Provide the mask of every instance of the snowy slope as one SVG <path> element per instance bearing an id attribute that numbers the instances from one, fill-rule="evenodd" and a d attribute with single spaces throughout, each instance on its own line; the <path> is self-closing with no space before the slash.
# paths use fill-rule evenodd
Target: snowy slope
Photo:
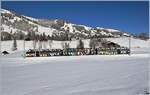
<path id="1" fill-rule="evenodd" d="M 150 41 L 150 40 L 144 41 L 146 40 L 142 40 L 135 38 L 131 37 L 131 47 L 136 48 L 145 47 L 149 47 Z M 119 38 L 107 38 L 107 40 L 117 43 L 122 46 L 129 47 L 129 38 L 127 37 L 123 37 Z"/>
<path id="2" fill-rule="evenodd" d="M 19 29 L 14 28 L 4 24 L 2 24 L 2 27 L 5 29 L 2 31 L 10 33 L 13 32 L 11 33 L 16 33 L 16 31 L 21 31 L 26 34 L 28 33 L 28 31 L 24 31 Z"/>
<path id="3" fill-rule="evenodd" d="M 112 29 L 102 28 L 96 27 L 98 28 L 87 27 L 89 26 L 75 24 L 68 22 L 67 22 L 63 20 L 55 19 L 56 20 L 51 20 L 37 19 L 32 17 L 26 16 L 19 14 L 16 13 L 8 10 L 2 9 L 1 8 L 2 22 L 2 28 L 4 28 L 4 32 L 6 32 L 10 33 L 11 30 L 15 32 L 19 31 L 23 31 L 21 32 L 26 33 L 32 31 L 37 32 L 35 33 L 40 34 L 45 33 L 47 35 L 52 36 L 53 32 L 56 34 L 63 33 L 65 34 L 67 30 L 70 36 L 74 36 L 75 39 L 80 38 L 89 38 L 91 36 L 95 37 L 95 35 L 100 36 L 109 36 L 116 37 L 129 36 L 129 34 L 127 33 L 122 32 L 118 30 Z M 14 29 L 15 25 L 17 28 Z M 25 26 L 21 26 L 21 24 L 23 25 Z M 26 29 L 23 28 L 26 27 Z M 61 35 L 57 35 L 59 36 Z"/>
<path id="4" fill-rule="evenodd" d="M 11 13 L 11 12 L 5 9 L 0 9 L 1 10 L 0 13 Z"/>
<path id="5" fill-rule="evenodd" d="M 50 28 L 38 25 L 38 31 L 40 31 L 39 35 L 41 33 L 46 33 L 44 34 L 48 35 L 52 36 L 53 31 L 55 31 L 55 29 Z"/>
<path id="6" fill-rule="evenodd" d="M 34 21 L 38 21 L 38 19 L 27 16 L 23 16 L 26 18 Z"/>
<path id="7" fill-rule="evenodd" d="M 30 17 L 22 15 L 18 15 L 17 13 L 17 15 L 13 12 L 3 9 L 1 9 L 1 13 L 4 14 L 6 13 L 11 15 L 14 16 L 11 20 L 10 18 L 3 16 L 6 18 L 4 19 L 8 18 L 6 19 L 11 22 L 13 24 L 15 24 L 16 19 L 18 21 L 23 21 L 24 20 L 28 23 L 32 25 L 34 25 L 38 27 L 38 34 L 41 34 L 45 32 L 46 35 L 51 35 L 52 33 L 55 29 L 53 29 L 49 27 L 45 27 L 38 24 L 33 21 L 37 21 L 39 20 L 31 17 Z M 30 32 L 26 30 L 26 31 L 21 30 L 17 28 L 15 28 L 10 25 L 9 26 L 6 24 L 2 23 L 3 31 L 6 32 L 10 33 L 11 30 L 13 34 L 14 33 L 18 31 L 21 31 L 25 33 L 26 34 L 28 33 L 26 32 Z M 33 31 L 35 30 L 34 28 Z"/>

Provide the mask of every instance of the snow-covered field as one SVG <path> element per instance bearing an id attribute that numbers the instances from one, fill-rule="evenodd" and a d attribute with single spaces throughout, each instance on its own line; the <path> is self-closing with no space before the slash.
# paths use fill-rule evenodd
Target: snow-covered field
<path id="1" fill-rule="evenodd" d="M 6 56 L 0 56 L 0 62 L 2 74 L 1 76 L 2 82 L 1 80 L 2 94 L 0 95 L 149 95 L 144 93 L 148 90 L 148 61 L 149 63 L 148 47 L 143 47 L 139 44 L 142 48 L 132 48 L 133 52 L 132 56 L 126 55 L 105 55 L 83 56 L 73 56 L 51 57 L 43 57 L 25 58 L 21 57 L 22 51 L 21 41 L 18 41 L 18 51 L 13 53 Z M 2 50 L 9 49 L 6 44 L 10 44 L 2 42 L 3 45 Z M 32 47 L 31 44 L 27 44 L 29 47 Z M 54 46 L 59 48 L 59 43 L 58 46 Z"/>
<path id="2" fill-rule="evenodd" d="M 68 41 L 63 41 L 65 42 L 59 41 L 53 41 L 52 43 L 52 47 L 51 48 L 56 49 L 62 49 L 62 43 L 68 42 L 69 44 L 70 42 L 70 47 L 72 48 L 76 48 L 76 47 L 78 43 L 78 41 L 70 41 L 72 42 Z M 13 42 L 12 40 L 10 41 L 2 41 L 1 45 L 2 43 L 2 48 L 1 46 L 2 50 L 2 51 L 6 51 L 5 50 L 9 52 L 12 52 L 12 48 Z M 23 46 L 24 43 L 23 40 L 17 40 L 17 51 L 22 51 L 24 49 Z M 33 49 L 33 41 L 25 41 L 25 48 L 26 50 L 31 49 Z M 42 42 L 42 48 L 45 49 L 45 48 L 48 49 L 50 48 L 49 46 L 49 42 L 48 41 L 46 42 Z M 89 40 L 84 40 L 85 46 L 87 49 L 89 46 Z M 38 43 L 37 41 L 36 47 L 38 50 Z"/>
<path id="3" fill-rule="evenodd" d="M 148 90 L 148 54 L 134 54 L 130 56 L 126 55 L 106 56 L 82 56 L 58 57 L 26 58 L 27 59 L 19 58 L 1 58 L 2 72 L 2 95 L 145 95 L 144 92 Z"/>
<path id="4" fill-rule="evenodd" d="M 134 52 L 135 49 L 139 49 L 143 48 L 141 49 L 145 48 L 149 48 L 150 40 L 146 41 L 138 39 L 132 38 L 131 39 L 131 48 Z M 129 47 L 129 38 L 127 37 L 122 38 L 124 37 L 120 38 L 108 38 L 107 40 L 117 43 L 122 46 Z M 1 49 L 2 47 L 2 51 L 7 50 L 5 51 L 12 52 L 12 48 L 13 42 L 12 40 L 10 41 L 2 41 L 2 45 Z M 54 41 L 52 42 L 52 46 L 51 48 L 59 49 L 62 48 L 62 42 L 60 41 Z M 33 49 L 33 41 L 25 41 L 25 48 L 26 50 L 31 49 Z M 23 46 L 23 40 L 17 40 L 17 45 L 18 51 L 22 51 L 24 49 Z M 71 48 L 76 48 L 78 43 L 78 41 L 68 41 L 68 44 L 69 42 Z M 85 49 L 86 48 L 89 48 L 89 39 L 85 40 L 83 40 L 84 44 Z M 43 42 L 42 44 L 43 48 L 50 48 L 49 46 L 49 42 Z M 36 48 L 38 48 L 38 43 L 37 41 Z"/>

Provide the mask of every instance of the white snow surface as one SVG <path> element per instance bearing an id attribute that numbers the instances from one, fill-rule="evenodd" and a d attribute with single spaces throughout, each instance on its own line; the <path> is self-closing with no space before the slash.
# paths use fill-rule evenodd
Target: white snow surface
<path id="1" fill-rule="evenodd" d="M 38 19 L 31 17 L 27 16 L 23 16 L 29 19 L 34 21 L 38 21 Z"/>
<path id="2" fill-rule="evenodd" d="M 2 27 L 5 29 L 2 31 L 10 33 L 12 33 L 10 32 L 14 33 L 18 31 L 22 31 L 23 33 L 27 34 L 27 31 L 23 31 L 9 26 L 4 24 L 2 24 Z"/>
<path id="3" fill-rule="evenodd" d="M 11 54 L 3 56 L 0 56 L 1 75 L 1 79 L 2 95 L 148 95 L 143 93 L 148 90 L 148 65 L 149 57 L 148 52 L 149 48 L 144 45 L 147 43 L 140 43 L 136 40 L 139 45 L 141 44 L 141 48 L 132 47 L 132 52 L 131 56 L 127 55 L 101 55 L 79 56 L 70 56 L 48 57 L 40 57 L 24 58 L 20 55 L 23 54 L 23 41 L 17 41 L 18 47 L 18 51 L 12 52 L 10 47 L 11 41 L 7 41 L 2 42 L 2 50 L 6 50 L 8 49 Z M 53 47 L 57 48 L 61 48 L 61 42 L 57 41 L 53 41 Z M 32 42 L 26 42 L 26 49 L 32 48 Z M 76 41 L 71 42 L 71 47 L 75 47 Z M 89 40 L 84 40 L 84 41 L 87 48 Z M 114 41 L 118 40 L 113 39 Z"/>
<path id="4" fill-rule="evenodd" d="M 113 29 L 105 29 L 111 32 L 121 32 L 119 30 Z"/>
<path id="5" fill-rule="evenodd" d="M 136 38 L 131 37 L 131 41 L 130 39 L 131 43 L 131 47 L 134 48 L 148 47 L 149 47 L 150 43 L 150 40 L 147 40 L 147 41 Z M 118 38 L 107 38 L 107 40 L 117 43 L 122 46 L 129 47 L 129 37 L 120 37 Z"/>
<path id="6" fill-rule="evenodd" d="M 78 41 L 70 41 L 72 42 L 68 41 L 63 41 L 65 42 L 59 41 L 53 41 L 52 43 L 52 47 L 50 48 L 57 49 L 62 49 L 62 43 L 66 43 L 64 42 L 70 43 L 70 48 L 76 48 L 78 43 Z M 12 52 L 12 50 L 13 40 L 9 41 L 3 41 L 1 42 L 2 46 L 1 49 L 2 47 L 2 51 L 4 51 Z M 23 46 L 24 41 L 22 40 L 17 40 L 17 51 L 22 51 L 24 49 Z M 25 48 L 26 50 L 33 49 L 33 41 L 25 41 Z M 49 42 L 48 41 L 46 42 L 42 42 L 42 48 L 45 49 L 49 49 L 50 47 L 49 46 Z M 88 48 L 89 46 L 89 40 L 84 40 L 85 48 Z M 38 50 L 38 41 L 36 47 Z M 14 52 L 16 52 L 15 50 Z"/>
<path id="7" fill-rule="evenodd" d="M 131 50 L 134 51 L 136 50 L 134 49 L 138 50 L 135 52 L 139 51 L 138 52 L 142 50 L 143 53 L 144 51 L 147 52 L 148 47 L 149 49 L 150 40 L 147 41 L 133 38 L 131 38 Z M 54 41 L 52 42 L 52 46 L 51 48 L 58 49 L 62 49 L 62 43 L 65 43 L 66 42 L 70 44 L 70 48 L 76 48 L 78 43 L 78 40 L 74 40 L 76 41 Z M 117 43 L 122 46 L 129 47 L 129 38 L 127 37 L 122 37 L 120 38 L 107 38 L 108 41 L 111 41 Z M 13 40 L 9 41 L 2 41 L 2 48 L 1 46 L 2 51 L 5 51 L 12 52 L 11 49 L 12 49 L 13 41 Z M 26 50 L 31 49 L 33 49 L 33 41 L 25 41 L 25 48 Z M 17 40 L 17 45 L 18 51 L 22 51 L 23 49 L 23 40 Z M 42 42 L 43 49 L 48 49 L 50 48 L 49 45 L 49 41 L 47 42 Z M 84 46 L 85 48 L 89 48 L 89 41 L 91 40 L 87 39 L 82 41 L 84 42 Z M 36 47 L 38 50 L 38 41 Z M 146 49 L 143 49 L 144 48 Z"/>
<path id="8" fill-rule="evenodd" d="M 12 13 L 9 11 L 4 9 L 0 9 L 1 11 L 0 12 L 3 13 Z"/>
<path id="9" fill-rule="evenodd" d="M 144 54 L 134 54 L 130 56 L 128 55 L 119 55 L 113 56 L 115 55 L 109 56 L 105 55 L 81 56 L 70 56 L 54 57 L 28 58 L 24 59 L 21 57 L 16 57 L 12 58 L 13 55 L 17 54 L 13 54 L 11 56 L 1 57 L 2 73 L 2 95 L 145 95 L 144 93 L 148 88 L 148 55 Z"/>
<path id="10" fill-rule="evenodd" d="M 49 28 L 51 27 L 46 27 L 38 25 L 38 29 L 39 33 L 46 33 L 44 34 L 52 36 L 52 34 L 55 29 Z"/>

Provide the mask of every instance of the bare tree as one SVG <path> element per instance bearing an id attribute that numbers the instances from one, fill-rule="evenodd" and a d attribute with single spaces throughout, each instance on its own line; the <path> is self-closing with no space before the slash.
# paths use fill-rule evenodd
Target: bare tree
<path id="1" fill-rule="evenodd" d="M 62 42 L 61 44 L 63 49 L 67 49 L 70 48 L 70 44 L 66 42 Z"/>
<path id="2" fill-rule="evenodd" d="M 138 37 L 143 40 L 145 40 L 149 38 L 149 35 L 147 33 L 143 32 L 139 34 Z"/>
<path id="3" fill-rule="evenodd" d="M 80 39 L 78 43 L 77 48 L 84 49 L 84 42 Z"/>
<path id="4" fill-rule="evenodd" d="M 39 45 L 39 50 L 42 49 L 43 37 L 41 33 L 38 38 L 39 40 L 38 47 Z"/>
<path id="5" fill-rule="evenodd" d="M 43 49 L 42 48 L 42 42 L 40 40 L 38 44 L 39 46 L 39 50 Z"/>
<path id="6" fill-rule="evenodd" d="M 48 40 L 50 50 L 52 48 L 53 40 Z"/>
<path id="7" fill-rule="evenodd" d="M 33 49 L 36 49 L 37 41 L 38 40 L 33 40 Z"/>
<path id="8" fill-rule="evenodd" d="M 17 42 L 15 36 L 13 42 L 12 51 L 18 50 L 17 49 Z"/>
<path id="9" fill-rule="evenodd" d="M 90 39 L 89 46 L 89 47 L 94 49 L 98 47 L 101 47 L 101 44 L 102 40 L 100 39 Z"/>
<path id="10" fill-rule="evenodd" d="M 43 41 L 42 43 L 43 45 L 43 49 L 47 49 L 47 41 Z"/>

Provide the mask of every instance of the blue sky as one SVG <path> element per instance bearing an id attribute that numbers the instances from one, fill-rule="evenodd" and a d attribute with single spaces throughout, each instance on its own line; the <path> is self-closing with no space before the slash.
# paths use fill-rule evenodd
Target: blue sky
<path id="1" fill-rule="evenodd" d="M 107 2 L 101 1 L 92 1 L 84 2 L 78 1 L 74 2 L 68 1 L 65 2 L 63 1 L 20 1 L 22 2 L 16 1 L 12 1 L 14 2 L 8 1 L 2 1 L 2 8 L 6 9 L 11 10 L 18 13 L 36 18 L 53 19 L 63 19 L 70 22 L 77 24 L 81 24 L 93 27 L 100 27 L 118 29 L 122 31 L 127 32 L 134 34 L 138 34 L 142 32 L 144 32 L 148 33 L 149 31 L 149 14 L 148 1 L 123 1 L 125 2 L 117 1 L 116 2 L 112 1 Z"/>

